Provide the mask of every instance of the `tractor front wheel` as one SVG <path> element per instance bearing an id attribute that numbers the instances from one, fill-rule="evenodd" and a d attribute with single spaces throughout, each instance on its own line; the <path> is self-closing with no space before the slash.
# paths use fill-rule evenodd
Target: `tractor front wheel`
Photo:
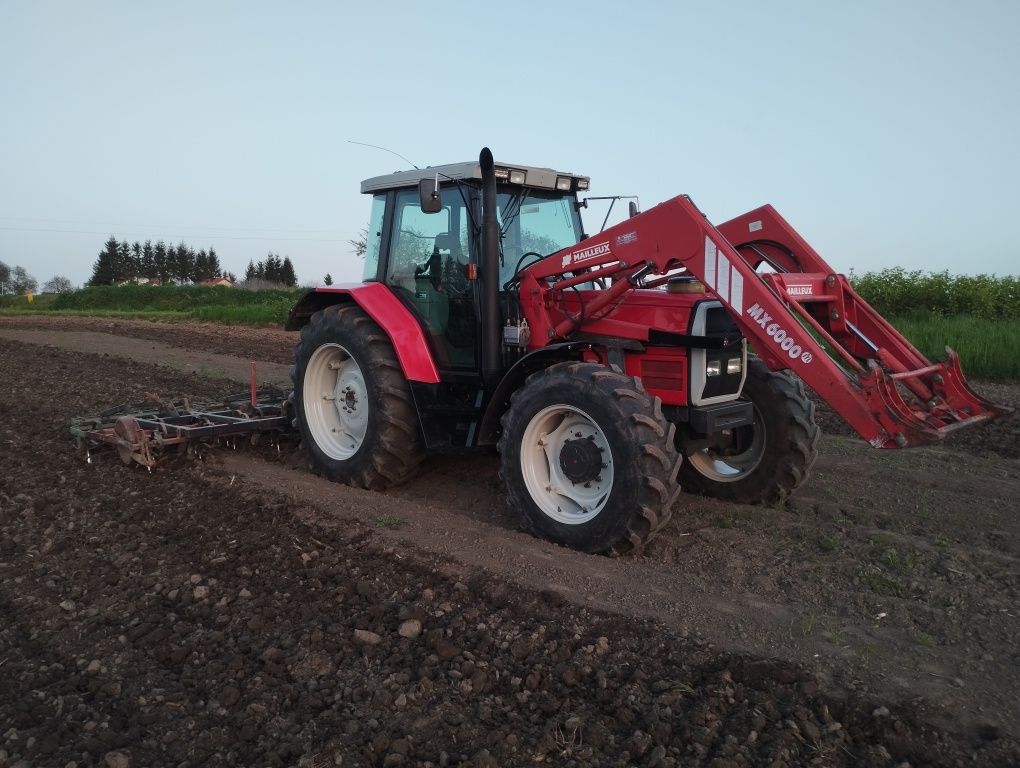
<path id="1" fill-rule="evenodd" d="M 750 357 L 742 396 L 753 405 L 753 424 L 701 439 L 682 430 L 678 432 L 680 449 L 685 458 L 679 477 L 683 490 L 738 503 L 755 504 L 780 502 L 805 481 L 817 454 L 816 446 L 820 431 L 814 419 L 814 405 L 807 396 L 801 380 L 788 372 L 772 372 L 758 357 Z"/>
<path id="2" fill-rule="evenodd" d="M 501 468 L 510 508 L 523 516 L 524 526 L 539 536 L 582 551 L 621 554 L 640 552 L 646 542 L 668 522 L 677 493 L 676 478 L 680 459 L 674 444 L 674 428 L 662 415 L 659 398 L 647 395 L 638 380 L 596 363 L 567 362 L 554 365 L 531 376 L 513 396 L 503 419 L 500 442 Z"/>
<path id="3" fill-rule="evenodd" d="M 302 331 L 295 353 L 295 365 L 292 370 L 294 410 L 299 429 L 314 469 L 331 480 L 369 489 L 380 490 L 404 482 L 413 476 L 425 455 L 409 387 L 388 337 L 361 308 L 353 305 L 335 305 L 315 313 Z"/>

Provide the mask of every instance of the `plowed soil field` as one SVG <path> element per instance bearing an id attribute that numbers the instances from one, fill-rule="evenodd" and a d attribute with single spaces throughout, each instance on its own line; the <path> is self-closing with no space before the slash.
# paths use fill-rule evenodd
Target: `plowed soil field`
<path id="1" fill-rule="evenodd" d="M 673 522 L 640 559 L 611 559 L 568 552 L 522 533 L 504 506 L 496 457 L 430 459 L 418 480 L 383 495 L 330 484 L 308 472 L 299 447 L 218 449 L 147 472 L 102 452 L 88 465 L 76 453 L 67 432 L 68 418 L 151 395 L 214 399 L 236 388 L 254 358 L 269 379 L 284 379 L 293 337 L 282 332 L 197 325 L 75 319 L 0 319 L 0 766 L 454 766 L 1014 765 L 1020 763 L 1019 478 L 1016 418 L 963 433 L 942 448 L 879 452 L 852 438 L 830 414 L 812 479 L 782 508 L 747 507 L 682 495 Z M 1006 405 L 1020 406 L 1020 386 L 999 384 L 982 390 Z"/>

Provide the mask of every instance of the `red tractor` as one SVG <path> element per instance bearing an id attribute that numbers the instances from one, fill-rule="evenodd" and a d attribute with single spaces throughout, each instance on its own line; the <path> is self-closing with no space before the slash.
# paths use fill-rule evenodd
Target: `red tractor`
<path id="1" fill-rule="evenodd" d="M 845 277 L 835 273 L 770 205 L 715 227 L 686 196 L 676 197 L 592 236 L 584 233 L 579 213 L 589 178 L 542 168 L 496 163 L 487 148 L 477 161 L 368 178 L 361 187 L 372 199 L 362 284 L 312 290 L 295 305 L 286 327 L 301 331 L 292 375 L 294 416 L 315 469 L 332 480 L 378 490 L 410 480 L 428 453 L 499 449 L 508 502 L 536 534 L 588 552 L 635 553 L 668 521 L 679 489 L 743 503 L 773 503 L 785 498 L 808 478 L 819 434 L 804 381 L 874 447 L 904 447 L 937 441 L 952 430 L 1008 413 L 970 390 L 951 349 L 944 362 L 930 363 L 857 295 Z"/>

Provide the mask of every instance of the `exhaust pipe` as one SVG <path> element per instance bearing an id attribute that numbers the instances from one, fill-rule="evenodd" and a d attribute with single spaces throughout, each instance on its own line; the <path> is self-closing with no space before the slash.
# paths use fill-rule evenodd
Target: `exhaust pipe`
<path id="1" fill-rule="evenodd" d="M 502 365 L 499 293 L 499 241 L 500 235 L 496 209 L 496 184 L 493 155 L 487 147 L 482 149 L 479 158 L 482 180 L 481 257 L 480 271 L 481 293 L 481 356 L 483 380 L 487 387 L 495 386 L 502 373 Z"/>

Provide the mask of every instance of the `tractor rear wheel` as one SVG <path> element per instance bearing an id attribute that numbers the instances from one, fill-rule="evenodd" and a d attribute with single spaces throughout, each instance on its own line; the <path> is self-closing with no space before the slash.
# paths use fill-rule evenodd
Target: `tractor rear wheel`
<path id="1" fill-rule="evenodd" d="M 386 333 L 359 307 L 350 304 L 330 306 L 314 314 L 302 330 L 300 340 L 295 349 L 295 365 L 292 370 L 294 411 L 299 429 L 314 469 L 331 480 L 378 491 L 404 482 L 413 476 L 425 455 L 409 386 Z"/>
<path id="2" fill-rule="evenodd" d="M 647 395 L 639 380 L 595 363 L 561 362 L 533 375 L 513 394 L 510 406 L 502 418 L 501 469 L 510 508 L 523 516 L 524 526 L 539 536 L 582 551 L 620 554 L 639 553 L 647 541 L 668 522 L 678 490 L 676 479 L 680 458 L 674 443 L 674 428 L 662 415 L 659 398 Z"/>
<path id="3" fill-rule="evenodd" d="M 758 357 L 750 357 L 742 396 L 752 403 L 754 415 L 753 424 L 731 430 L 712 438 L 708 445 L 681 430 L 678 445 L 685 458 L 679 477 L 683 490 L 738 503 L 755 504 L 782 502 L 794 490 L 805 482 L 817 454 L 817 442 L 820 431 L 814 419 L 814 404 L 807 396 L 800 379 L 786 371 L 772 372 Z"/>

